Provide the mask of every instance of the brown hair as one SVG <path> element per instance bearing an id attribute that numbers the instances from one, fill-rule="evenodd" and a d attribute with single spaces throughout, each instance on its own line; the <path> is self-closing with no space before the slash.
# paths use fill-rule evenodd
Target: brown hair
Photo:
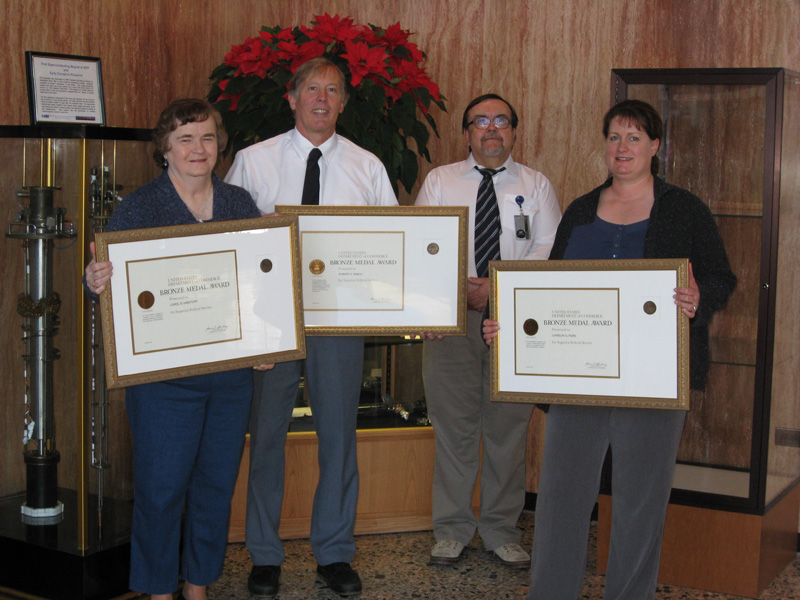
<path id="1" fill-rule="evenodd" d="M 647 135 L 652 140 L 663 140 L 663 122 L 657 111 L 648 103 L 638 100 L 624 100 L 611 108 L 603 118 L 603 136 L 607 138 L 611 121 L 615 118 L 619 118 L 624 121 L 633 124 Z M 651 174 L 658 175 L 660 160 L 657 154 L 651 158 Z"/>
<path id="2" fill-rule="evenodd" d="M 170 150 L 168 141 L 169 135 L 179 127 L 188 123 L 199 122 L 212 118 L 216 126 L 218 151 L 221 155 L 227 143 L 227 135 L 225 131 L 220 113 L 206 100 L 193 98 L 175 100 L 168 105 L 161 114 L 153 131 L 153 140 L 154 148 L 153 157 L 157 164 L 163 168 L 167 166 L 164 154 Z"/>

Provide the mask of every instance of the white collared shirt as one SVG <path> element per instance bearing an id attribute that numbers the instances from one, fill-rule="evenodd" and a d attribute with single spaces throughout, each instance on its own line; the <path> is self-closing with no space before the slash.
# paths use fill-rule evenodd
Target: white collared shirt
<path id="1" fill-rule="evenodd" d="M 542 173 L 517 163 L 509 156 L 503 165 L 505 169 L 494 176 L 493 181 L 501 217 L 500 251 L 502 260 L 544 260 L 548 258 L 561 217 L 561 211 L 552 184 Z M 475 168 L 477 164 L 471 154 L 466 160 L 433 169 L 426 178 L 416 199 L 415 206 L 469 206 L 468 276 L 476 277 L 474 253 L 474 225 L 476 198 L 482 175 Z M 521 213 L 516 198 L 522 196 L 522 211 L 529 219 L 531 239 L 517 239 L 514 217 Z"/>
<path id="2" fill-rule="evenodd" d="M 250 193 L 262 213 L 273 213 L 277 204 L 296 205 L 301 203 L 308 154 L 314 146 L 295 128 L 288 132 L 250 146 L 238 152 L 224 181 L 244 188 Z M 397 201 L 384 166 L 376 156 L 336 133 L 319 147 L 322 153 L 320 161 L 320 205 L 396 205 Z"/>

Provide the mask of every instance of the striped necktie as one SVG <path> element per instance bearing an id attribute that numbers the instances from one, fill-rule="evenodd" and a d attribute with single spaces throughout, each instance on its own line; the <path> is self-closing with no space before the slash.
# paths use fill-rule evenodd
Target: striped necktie
<path id="1" fill-rule="evenodd" d="M 500 235 L 501 231 L 500 214 L 492 178 L 496 173 L 505 170 L 505 166 L 496 170 L 477 167 L 474 168 L 479 171 L 483 177 L 478 189 L 475 214 L 474 251 L 477 277 L 487 277 L 489 260 L 500 260 Z"/>

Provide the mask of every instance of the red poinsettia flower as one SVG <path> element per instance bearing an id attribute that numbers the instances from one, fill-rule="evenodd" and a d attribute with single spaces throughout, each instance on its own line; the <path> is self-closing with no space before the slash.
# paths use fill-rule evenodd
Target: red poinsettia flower
<path id="1" fill-rule="evenodd" d="M 327 12 L 324 15 L 316 16 L 312 22 L 315 25 L 311 28 L 302 27 L 299 29 L 311 39 L 326 45 L 335 42 L 340 42 L 344 43 L 354 39 L 359 35 L 359 31 L 353 26 L 353 20 L 350 18 L 341 18 L 337 15 L 332 18 Z"/>
<path id="2" fill-rule="evenodd" d="M 382 36 L 375 36 L 375 44 L 385 45 L 389 51 L 393 53 L 398 48 L 402 48 L 406 50 L 411 60 L 418 63 L 424 61 L 424 55 L 414 43 L 408 41 L 409 36 L 413 34 L 410 31 L 401 29 L 399 22 L 382 31 Z"/>
<path id="3" fill-rule="evenodd" d="M 371 48 L 364 42 L 346 42 L 345 47 L 347 51 L 341 55 L 348 61 L 349 69 L 351 73 L 351 85 L 356 88 L 361 82 L 364 77 L 371 76 L 377 76 L 389 78 L 389 74 L 387 70 L 387 60 L 388 56 L 383 47 Z"/>
<path id="4" fill-rule="evenodd" d="M 277 35 L 277 40 L 290 40 L 294 39 L 294 31 L 290 28 L 283 28 Z"/>
<path id="5" fill-rule="evenodd" d="M 268 31 L 261 31 L 260 35 L 265 42 L 272 44 L 276 44 L 282 41 L 289 42 L 294 42 L 294 35 L 291 28 L 285 28 L 274 34 Z"/>
<path id="6" fill-rule="evenodd" d="M 382 80 L 378 80 L 378 83 L 383 89 L 387 98 L 388 99 L 394 102 L 398 101 L 402 97 L 403 91 L 392 85 Z"/>
<path id="7" fill-rule="evenodd" d="M 376 28 L 372 26 L 357 25 L 353 28 L 358 31 L 358 35 L 357 39 L 366 43 L 371 46 L 375 46 L 384 45 L 380 36 L 376 32 Z"/>
<path id="8" fill-rule="evenodd" d="M 425 73 L 424 69 L 420 67 L 414 62 L 405 60 L 392 61 L 394 76 L 397 80 L 397 86 L 405 90 L 413 89 L 420 86 L 419 80 Z"/>
<path id="9" fill-rule="evenodd" d="M 399 23 L 399 22 L 387 28 L 382 38 L 384 44 L 392 48 L 406 44 L 410 35 L 411 35 L 409 31 L 403 30 Z"/>
<path id="10" fill-rule="evenodd" d="M 425 88 L 436 102 L 440 102 L 441 98 L 438 85 L 432 81 L 427 73 L 415 63 L 411 61 L 399 61 L 393 64 L 394 73 L 394 77 L 398 80 L 396 84 L 396 91 L 402 95 L 402 92 L 413 92 L 420 88 Z M 423 113 L 427 114 L 427 109 L 419 99 L 417 94 L 412 94 L 417 104 Z"/>
<path id="11" fill-rule="evenodd" d="M 254 75 L 264 78 L 266 74 L 274 65 L 277 61 L 277 57 L 271 48 L 262 44 L 261 40 L 252 38 L 248 38 L 244 44 L 240 46 L 232 46 L 232 50 L 225 56 L 225 64 L 229 66 L 237 68 L 235 75 Z"/>
<path id="12" fill-rule="evenodd" d="M 403 46 L 410 54 L 413 61 L 419 63 L 424 60 L 424 54 L 418 49 L 417 45 L 411 42 L 406 42 Z"/>
<path id="13" fill-rule="evenodd" d="M 325 51 L 325 46 L 321 43 L 313 40 L 302 44 L 298 44 L 293 41 L 290 42 L 282 41 L 277 44 L 278 49 L 276 53 L 280 60 L 289 62 L 289 69 L 293 72 L 297 70 L 302 64 L 311 59 L 323 55 Z"/>
<path id="14" fill-rule="evenodd" d="M 252 38 L 248 37 L 242 45 L 231 45 L 231 51 L 227 53 L 224 59 L 225 64 L 232 67 L 239 67 L 245 58 L 243 55 L 250 53 L 252 45 L 255 40 Z"/>
<path id="15" fill-rule="evenodd" d="M 436 102 L 441 102 L 441 96 L 439 93 L 439 86 L 431 80 L 430 76 L 424 69 L 409 61 L 404 61 L 400 72 L 403 80 L 397 84 L 400 87 L 405 87 L 410 89 L 425 87 Z"/>

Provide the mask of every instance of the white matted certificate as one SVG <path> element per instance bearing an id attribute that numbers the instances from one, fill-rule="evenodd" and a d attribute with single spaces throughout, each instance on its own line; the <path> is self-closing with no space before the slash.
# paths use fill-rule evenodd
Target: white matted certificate
<path id="1" fill-rule="evenodd" d="M 492 318 L 500 323 L 501 329 L 492 345 L 492 365 L 491 388 L 493 400 L 543 403 L 689 409 L 689 365 L 688 320 L 673 302 L 674 287 L 686 287 L 688 279 L 688 261 L 684 259 L 643 259 L 638 260 L 580 261 L 494 261 L 490 263 Z"/>
<path id="2" fill-rule="evenodd" d="M 103 233 L 97 235 L 98 261 L 110 260 L 114 266 L 111 284 L 100 296 L 108 383 L 110 388 L 298 359 L 305 356 L 302 304 L 298 274 L 298 244 L 296 219 L 292 217 L 274 217 Z"/>
<path id="3" fill-rule="evenodd" d="M 277 206 L 278 213 L 297 215 L 299 228 L 305 331 L 310 335 L 383 335 L 417 333 L 422 331 L 448 335 L 462 335 L 466 332 L 467 207 L 426 207 L 300 206 Z"/>

